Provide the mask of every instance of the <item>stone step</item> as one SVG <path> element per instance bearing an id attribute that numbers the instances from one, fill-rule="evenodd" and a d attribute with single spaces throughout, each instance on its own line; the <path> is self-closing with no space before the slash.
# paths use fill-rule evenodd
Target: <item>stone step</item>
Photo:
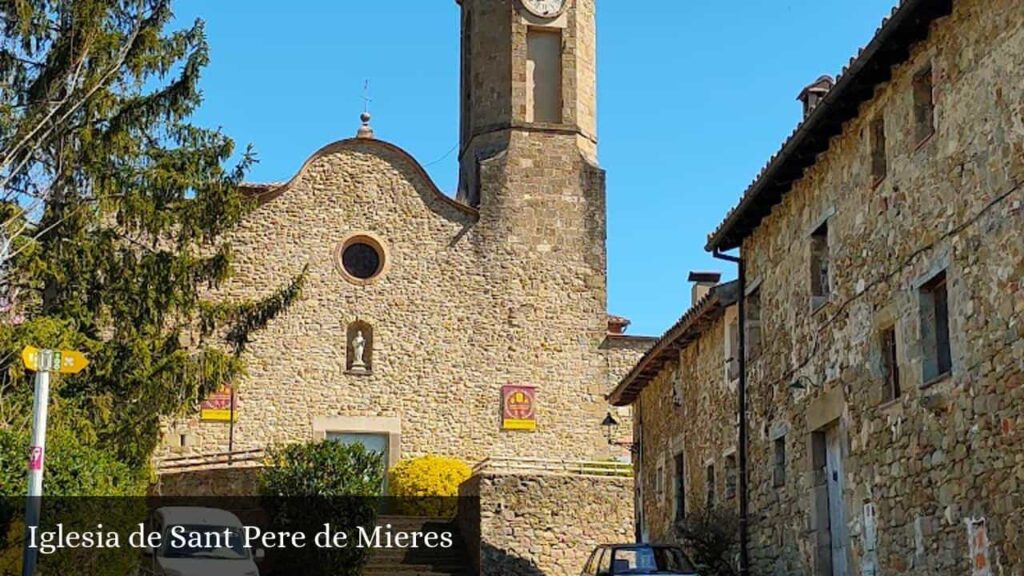
<path id="1" fill-rule="evenodd" d="M 377 519 L 376 525 L 381 526 L 391 525 L 392 531 L 422 532 L 451 532 L 453 543 L 452 548 L 421 548 L 415 549 L 385 548 L 373 550 L 370 554 L 362 573 L 368 576 L 474 576 L 475 572 L 469 565 L 466 545 L 460 535 L 456 524 L 449 518 L 430 518 L 403 516 L 382 516 Z"/>
<path id="2" fill-rule="evenodd" d="M 467 550 L 465 546 L 459 546 L 448 549 L 426 550 L 374 550 L 368 555 L 369 563 L 429 564 L 464 558 Z"/>
<path id="3" fill-rule="evenodd" d="M 393 574 L 404 576 L 475 576 L 475 573 L 467 567 L 462 567 L 450 569 L 437 569 L 429 567 L 401 567 L 397 568 L 368 566 L 362 570 L 362 576 L 382 576 Z"/>

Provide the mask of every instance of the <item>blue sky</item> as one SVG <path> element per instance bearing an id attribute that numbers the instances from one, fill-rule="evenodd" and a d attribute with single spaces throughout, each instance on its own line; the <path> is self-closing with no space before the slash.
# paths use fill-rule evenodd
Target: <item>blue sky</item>
<path id="1" fill-rule="evenodd" d="M 633 319 L 629 333 L 659 335 L 690 305 L 686 274 L 693 269 L 733 272 L 727 263 L 716 261 L 702 250 L 707 237 L 800 119 L 799 90 L 823 73 L 836 74 L 859 47 L 865 45 L 896 0 L 598 0 L 600 162 L 608 172 L 609 311 Z M 205 19 L 213 57 L 202 84 L 206 100 L 196 119 L 202 125 L 221 127 L 241 145 L 253 143 L 261 160 L 249 177 L 255 181 L 287 181 L 311 153 L 327 143 L 354 135 L 362 107 L 362 82 L 370 80 L 376 135 L 408 150 L 424 165 L 441 189 L 453 194 L 457 181 L 456 154 L 451 152 L 458 139 L 458 74 L 459 12 L 454 0 L 246 0 L 177 0 L 175 13 L 182 22 Z"/>

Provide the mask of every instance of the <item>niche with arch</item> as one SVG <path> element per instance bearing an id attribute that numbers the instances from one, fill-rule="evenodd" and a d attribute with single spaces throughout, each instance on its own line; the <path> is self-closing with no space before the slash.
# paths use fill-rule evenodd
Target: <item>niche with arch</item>
<path id="1" fill-rule="evenodd" d="M 374 335 L 372 325 L 362 320 L 356 320 L 348 325 L 346 333 L 346 369 L 349 373 L 358 374 L 367 374 L 371 372 L 373 367 Z"/>

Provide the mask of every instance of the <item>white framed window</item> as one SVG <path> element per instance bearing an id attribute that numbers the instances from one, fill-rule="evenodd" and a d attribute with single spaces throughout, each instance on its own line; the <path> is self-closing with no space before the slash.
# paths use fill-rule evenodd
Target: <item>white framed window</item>
<path id="1" fill-rule="evenodd" d="M 399 418 L 385 417 L 357 417 L 331 416 L 313 418 L 313 439 L 318 441 L 328 439 L 350 444 L 358 443 L 371 450 L 383 453 L 385 464 L 389 468 L 397 464 L 401 457 L 401 422 Z"/>

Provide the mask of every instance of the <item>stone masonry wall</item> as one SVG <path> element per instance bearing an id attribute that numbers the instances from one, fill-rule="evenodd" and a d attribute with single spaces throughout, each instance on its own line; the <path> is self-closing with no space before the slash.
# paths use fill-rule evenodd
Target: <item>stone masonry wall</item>
<path id="1" fill-rule="evenodd" d="M 159 474 L 156 478 L 156 482 L 150 486 L 150 494 L 154 496 L 167 497 L 190 497 L 212 495 L 220 497 L 248 497 L 259 494 L 259 478 L 261 467 L 248 465 L 228 468 L 223 467 Z"/>
<path id="2" fill-rule="evenodd" d="M 475 537 L 479 537 L 479 548 L 471 551 L 471 556 L 479 559 L 479 575 L 484 576 L 577 576 L 596 545 L 607 543 L 621 543 L 633 541 L 632 479 L 625 477 L 578 476 L 545 474 L 485 474 L 472 477 L 460 489 L 460 496 L 466 498 L 465 502 L 479 501 L 479 532 L 464 533 L 463 538 L 475 548 Z M 475 526 L 472 520 L 476 515 L 476 510 L 463 512 L 472 519 L 459 522 L 464 529 Z"/>
<path id="3" fill-rule="evenodd" d="M 752 553 L 757 574 L 830 574 L 814 552 L 827 520 L 814 511 L 812 433 L 838 425 L 842 446 L 845 526 L 851 574 L 970 574 L 972 544 L 988 544 L 984 559 L 999 576 L 1024 575 L 1024 244 L 1024 48 L 1024 11 L 1017 0 L 958 0 L 951 16 L 935 22 L 928 40 L 920 44 L 845 129 L 743 246 L 751 283 L 760 281 L 764 353 L 750 365 Z M 948 278 L 952 376 L 934 382 L 924 382 L 919 286 L 943 268 Z M 911 78 L 930 64 L 935 72 L 936 133 L 919 146 L 914 139 Z M 810 233 L 828 218 L 831 296 L 821 308 L 813 309 L 810 296 Z M 896 328 L 902 396 L 894 402 L 884 402 L 879 330 L 892 322 Z M 883 115 L 886 123 L 888 175 L 877 187 L 870 178 L 869 123 Z M 787 484 L 773 487 L 771 430 L 787 429 Z M 983 520 L 988 537 L 971 543 L 967 526 Z M 811 383 L 807 392 L 792 391 L 789 384 L 800 377 Z"/>
<path id="4" fill-rule="evenodd" d="M 217 296 L 232 299 L 253 299 L 268 295 L 310 265 L 302 298 L 253 338 L 245 355 L 249 371 L 240 386 L 234 446 L 236 450 L 321 438 L 332 426 L 341 433 L 353 418 L 362 426 L 385 420 L 403 457 L 437 452 L 475 462 L 491 455 L 600 460 L 621 452 L 608 446 L 600 425 L 608 406 L 604 400 L 611 356 L 643 353 L 642 349 L 610 351 L 601 349 L 606 336 L 603 173 L 583 159 L 571 137 L 540 134 L 514 137 L 511 149 L 485 168 L 489 194 L 478 216 L 443 197 L 403 151 L 376 140 L 347 140 L 318 151 L 280 195 L 260 208 L 231 239 L 236 255 L 235 276 Z M 389 269 L 375 283 L 360 286 L 347 282 L 336 267 L 334 253 L 345 234 L 370 231 L 384 242 Z M 165 453 L 227 450 L 228 424 L 188 420 L 167 423 Z M 538 386 L 537 432 L 502 432 L 500 424 L 500 387 L 506 383 Z M 358 319 L 373 327 L 372 372 L 363 376 L 346 371 L 346 328 Z M 184 434 L 186 447 L 172 447 Z"/>
<path id="5" fill-rule="evenodd" d="M 657 340 L 656 338 L 610 335 L 606 340 L 602 348 L 606 355 L 608 369 L 605 390 L 612 390 L 632 369 L 636 364 L 638 360 Z M 616 407 L 609 406 L 610 411 L 619 423 L 618 429 L 613 432 L 613 442 L 619 443 L 620 450 L 613 450 L 611 455 L 624 462 L 630 462 L 632 457 L 628 447 L 635 440 L 634 425 L 634 406 Z"/>
<path id="6" fill-rule="evenodd" d="M 709 323 L 702 335 L 679 353 L 679 359 L 666 365 L 655 379 L 647 385 L 633 405 L 642 438 L 642 452 L 636 457 L 637 481 L 643 495 L 642 530 L 645 541 L 661 543 L 677 543 L 676 522 L 676 455 L 684 453 L 685 473 L 684 494 L 687 514 L 695 514 L 707 509 L 707 467 L 712 464 L 715 469 L 714 506 L 735 509 L 737 502 L 735 496 L 727 498 L 725 456 L 736 451 L 736 382 L 728 382 L 725 369 L 726 316 L 719 313 L 718 318 Z M 681 405 L 676 405 L 672 383 L 677 377 L 682 384 Z"/>

